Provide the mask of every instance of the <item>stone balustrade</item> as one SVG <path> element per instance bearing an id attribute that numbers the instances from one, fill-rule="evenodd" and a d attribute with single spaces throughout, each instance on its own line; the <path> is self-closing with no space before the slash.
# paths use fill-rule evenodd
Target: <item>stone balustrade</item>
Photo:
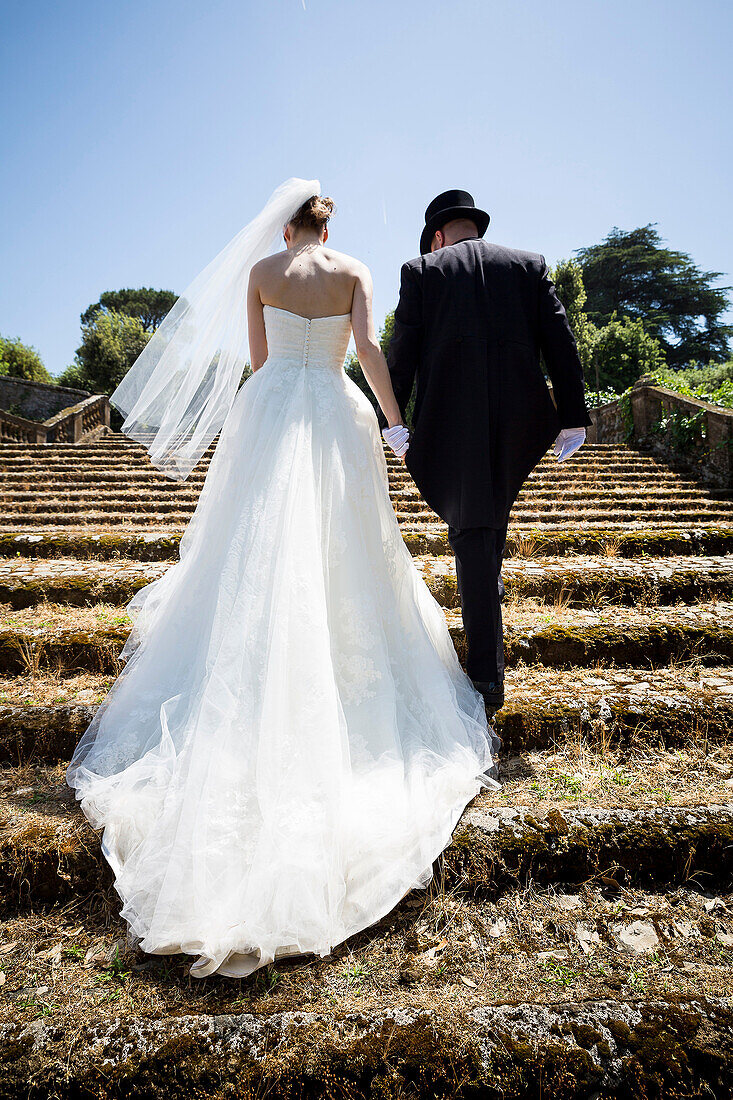
<path id="1" fill-rule="evenodd" d="M 672 390 L 653 384 L 644 375 L 634 386 L 630 395 L 630 409 L 627 413 L 620 398 L 589 412 L 594 423 L 588 430 L 588 441 L 598 443 L 637 442 L 665 458 L 693 471 L 712 487 L 728 490 L 733 488 L 733 410 L 719 407 L 699 399 L 682 395 Z M 681 446 L 670 425 L 675 417 L 688 424 L 696 417 L 699 429 L 692 433 L 686 446 Z M 666 429 L 659 427 L 665 420 L 668 425 Z"/>
<path id="2" fill-rule="evenodd" d="M 91 395 L 76 404 L 61 410 L 53 416 L 42 422 L 35 421 L 0 410 L 0 442 L 11 443 L 48 443 L 89 441 L 104 433 L 110 423 L 110 405 L 107 395 Z"/>

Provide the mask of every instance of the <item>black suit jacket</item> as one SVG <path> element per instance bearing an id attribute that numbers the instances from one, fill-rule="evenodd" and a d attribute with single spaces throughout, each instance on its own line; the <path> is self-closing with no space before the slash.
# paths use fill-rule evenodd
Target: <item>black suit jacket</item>
<path id="1" fill-rule="evenodd" d="M 459 528 L 504 525 L 521 485 L 563 427 L 582 427 L 591 423 L 585 403 L 582 368 L 576 343 L 542 255 L 511 249 L 473 237 L 403 264 L 393 337 L 387 355 L 395 395 L 403 415 L 417 380 L 412 436 L 405 463 L 426 502 L 449 525 Z M 541 352 L 553 385 L 554 403 L 539 364 Z"/>

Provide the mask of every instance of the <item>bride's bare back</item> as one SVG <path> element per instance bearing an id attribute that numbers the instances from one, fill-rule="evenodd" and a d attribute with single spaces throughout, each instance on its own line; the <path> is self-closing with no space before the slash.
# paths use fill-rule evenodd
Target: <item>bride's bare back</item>
<path id="1" fill-rule="evenodd" d="M 401 422 L 401 414 L 394 395 L 387 365 L 375 334 L 372 304 L 372 283 L 369 268 L 354 258 L 326 247 L 327 232 L 292 234 L 288 225 L 286 235 L 287 249 L 262 260 L 252 268 L 247 300 L 251 370 L 258 371 L 267 360 L 268 352 L 263 308 L 266 304 L 311 319 L 350 314 L 357 355 L 365 375 L 391 427 Z"/>
<path id="2" fill-rule="evenodd" d="M 258 264 L 257 279 L 260 300 L 264 304 L 277 307 L 310 318 L 351 313 L 355 288 L 363 265 L 351 257 L 319 244 L 307 243 L 283 251 L 265 259 Z"/>

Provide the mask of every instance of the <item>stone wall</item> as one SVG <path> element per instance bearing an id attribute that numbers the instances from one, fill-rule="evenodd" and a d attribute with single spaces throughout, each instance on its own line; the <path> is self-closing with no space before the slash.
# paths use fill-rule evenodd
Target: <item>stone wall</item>
<path id="1" fill-rule="evenodd" d="M 0 410 L 5 410 L 27 419 L 43 422 L 62 410 L 77 404 L 91 395 L 89 391 L 37 382 L 33 382 L 10 376 L 0 376 Z"/>
<path id="2" fill-rule="evenodd" d="M 588 441 L 603 443 L 635 442 L 658 454 L 666 460 L 689 470 L 711 487 L 727 490 L 733 489 L 733 410 L 722 408 L 649 383 L 642 377 L 631 390 L 630 408 L 634 428 L 627 424 L 621 402 L 616 400 L 590 412 L 593 425 L 588 431 Z M 689 421 L 695 417 L 698 425 L 697 438 L 683 447 L 675 436 L 673 429 L 661 430 L 659 421 L 676 417 Z M 627 437 L 627 429 L 631 427 L 631 436 Z"/>
<path id="3" fill-rule="evenodd" d="M 623 413 L 619 401 L 613 401 L 601 407 L 589 410 L 593 425 L 587 429 L 587 437 L 590 442 L 619 443 L 626 442 L 626 436 Z"/>

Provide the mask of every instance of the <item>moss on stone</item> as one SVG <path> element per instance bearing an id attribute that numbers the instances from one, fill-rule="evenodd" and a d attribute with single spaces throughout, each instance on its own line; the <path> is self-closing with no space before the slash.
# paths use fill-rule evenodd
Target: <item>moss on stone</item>
<path id="1" fill-rule="evenodd" d="M 707 883 L 717 882 L 728 888 L 733 881 L 733 822 L 729 815 L 703 814 L 682 809 L 671 812 L 641 813 L 632 817 L 610 813 L 594 818 L 591 812 L 564 817 L 556 811 L 538 821 L 526 813 L 518 824 L 488 832 L 474 824 L 461 825 L 441 858 L 448 883 L 478 896 L 497 897 L 507 889 L 530 878 L 540 883 L 581 882 L 610 869 L 630 883 L 662 881 L 669 884 L 686 882 L 697 871 L 705 874 Z"/>
<path id="2" fill-rule="evenodd" d="M 510 529 L 507 539 L 506 557 L 526 556 L 528 550 L 537 555 L 546 556 L 561 556 L 569 554 L 604 554 L 610 547 L 619 557 L 632 558 L 642 555 L 669 556 L 684 554 L 700 554 L 719 555 L 733 552 L 733 527 L 724 524 L 655 526 L 634 530 L 605 528 L 601 525 L 576 527 L 564 524 L 556 531 L 537 529 Z"/>
<path id="3" fill-rule="evenodd" d="M 108 533 L 92 534 L 73 532 L 66 533 L 48 532 L 24 532 L 20 531 L 0 533 L 0 557 L 15 557 L 19 554 L 25 557 L 74 557 L 80 559 L 108 559 L 120 556 L 141 561 L 160 561 L 174 559 L 178 556 L 181 533 L 164 533 L 151 536 L 140 534 L 127 534 L 118 530 L 112 530 Z"/>
<path id="4" fill-rule="evenodd" d="M 715 1001 L 667 1000 L 626 1005 L 607 1001 L 547 1006 L 484 1006 L 466 1014 L 410 1009 L 400 1012 L 339 1016 L 299 1012 L 260 1016 L 190 1016 L 161 1020 L 137 1017 L 98 1024 L 83 1022 L 70 1040 L 43 1020 L 32 1026 L 8 1025 L 0 1035 L 0 1057 L 6 1071 L 0 1081 L 0 1100 L 24 1096 L 39 1100 L 68 1096 L 115 1100 L 125 1095 L 176 1100 L 199 1097 L 287 1100 L 404 1100 L 408 1097 L 442 1100 L 528 1100 L 541 1094 L 560 1100 L 586 1100 L 593 1094 L 608 1100 L 701 1099 L 706 1096 L 727 1097 L 733 1085 L 731 1006 Z"/>

